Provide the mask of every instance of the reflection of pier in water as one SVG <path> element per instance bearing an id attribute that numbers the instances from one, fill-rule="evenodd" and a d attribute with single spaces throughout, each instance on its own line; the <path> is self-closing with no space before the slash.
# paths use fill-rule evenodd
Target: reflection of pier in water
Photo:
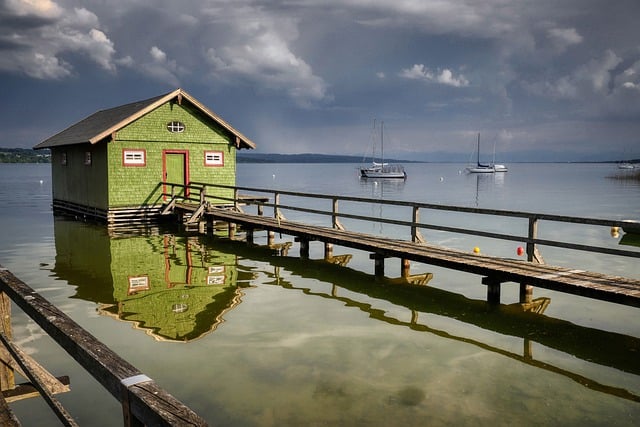
<path id="1" fill-rule="evenodd" d="M 253 278 L 248 273 L 239 281 L 236 256 L 230 253 L 222 253 L 202 245 L 197 236 L 177 236 L 173 234 L 159 232 L 128 236 L 123 238 L 109 237 L 103 228 L 71 221 L 58 220 L 54 222 L 56 243 L 56 264 L 52 272 L 77 287 L 75 297 L 97 303 L 101 314 L 129 322 L 156 339 L 183 342 L 194 340 L 214 330 L 223 320 L 223 315 L 238 304 L 242 295 L 242 284 Z"/>
<path id="2" fill-rule="evenodd" d="M 495 306 L 484 301 L 468 299 L 462 295 L 423 285 L 431 279 L 430 273 L 399 279 L 377 279 L 373 276 L 347 267 L 351 255 L 337 255 L 328 260 L 306 260 L 285 256 L 291 244 L 281 243 L 271 248 L 204 236 L 178 236 L 168 233 L 151 236 L 137 236 L 120 239 L 109 238 L 104 229 L 70 221 L 56 221 L 56 265 L 53 272 L 77 287 L 76 297 L 102 304 L 104 312 L 133 323 L 158 339 L 183 341 L 197 338 L 215 329 L 223 314 L 239 303 L 240 287 L 249 286 L 255 274 L 244 269 L 237 259 L 246 258 L 274 266 L 275 272 L 264 272 L 273 277 L 273 284 L 309 295 L 341 301 L 348 307 L 356 307 L 377 320 L 473 345 L 540 369 L 562 375 L 590 389 L 640 403 L 640 396 L 625 389 L 606 385 L 587 377 L 534 358 L 532 344 L 537 343 L 594 364 L 609 367 L 640 376 L 640 366 L 637 362 L 640 346 L 640 338 L 581 326 L 541 315 L 550 299 L 536 299 L 532 305 L 516 304 Z M 420 314 L 431 314 L 453 319 L 489 331 L 523 340 L 523 350 L 521 354 L 499 348 L 476 339 L 455 335 L 420 322 Z M 353 293 L 385 301 L 410 310 L 410 321 L 399 320 L 367 302 L 354 300 Z M 314 279 L 333 285 L 330 292 L 319 292 L 296 286 L 279 276 L 281 267 L 300 277 Z M 163 329 L 164 325 L 185 314 L 190 315 L 191 328 L 189 333 L 182 331 L 173 337 Z M 207 274 L 221 264 L 228 268 L 224 286 L 207 285 Z M 130 277 L 141 277 L 140 271 L 148 272 L 151 289 L 130 293 Z M 202 292 L 202 303 L 190 305 L 186 311 L 173 310 L 181 295 L 189 295 L 190 302 L 198 300 L 197 292 Z M 92 267 L 104 264 L 111 267 L 92 271 Z M 349 292 L 349 297 L 340 296 L 341 288 Z M 408 282 L 415 284 L 411 286 L 397 285 Z M 160 285 L 160 289 L 154 290 L 153 285 Z M 157 309 L 164 314 L 154 314 Z M 118 245 L 127 246 L 127 251 Z"/>
<path id="3" fill-rule="evenodd" d="M 485 301 L 469 299 L 459 294 L 427 286 L 398 286 L 404 279 L 380 279 L 339 264 L 322 260 L 306 260 L 303 264 L 298 257 L 275 256 L 269 247 L 248 246 L 244 243 L 217 239 L 215 244 L 218 249 L 232 252 L 247 258 L 271 264 L 274 268 L 272 284 L 288 289 L 301 291 L 303 294 L 342 301 L 347 307 L 356 307 L 377 320 L 473 345 L 540 369 L 562 375 L 590 389 L 640 403 L 640 396 L 623 388 L 606 385 L 587 377 L 534 358 L 532 344 L 537 343 L 594 364 L 617 369 L 635 375 L 640 375 L 640 366 L 637 362 L 637 356 L 640 352 L 640 338 L 577 325 L 564 320 L 547 317 L 541 313 L 550 302 L 550 298 L 538 298 L 531 304 L 516 304 L 493 306 Z M 500 334 L 523 339 L 523 353 L 519 354 L 470 338 L 454 335 L 448 332 L 419 323 L 420 313 L 442 316 Z M 378 299 L 406 308 L 411 311 L 411 321 L 403 321 L 387 315 L 384 310 L 375 308 L 368 302 L 359 302 L 350 297 L 339 296 L 340 289 Z M 331 292 L 316 292 L 308 288 L 298 287 L 280 277 L 279 271 L 282 267 L 301 277 L 314 279 L 332 284 Z M 343 261 L 350 257 L 337 256 Z M 371 281 L 376 281 L 376 286 L 371 286 Z"/>

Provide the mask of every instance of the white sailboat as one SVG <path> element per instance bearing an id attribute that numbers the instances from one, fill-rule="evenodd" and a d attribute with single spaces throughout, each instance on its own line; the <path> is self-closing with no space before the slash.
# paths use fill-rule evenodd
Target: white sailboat
<path id="1" fill-rule="evenodd" d="M 380 125 L 380 134 L 381 156 L 381 162 L 376 162 L 374 157 L 371 166 L 361 167 L 360 170 L 360 178 L 391 179 L 407 179 L 407 174 L 402 165 L 385 163 L 384 158 L 384 136 L 383 123 L 381 120 Z M 375 130 L 375 120 L 374 122 L 374 132 Z"/>
<path id="2" fill-rule="evenodd" d="M 475 166 L 466 167 L 466 171 L 470 173 L 494 173 L 495 170 L 492 164 L 484 164 L 480 162 L 480 133 L 478 133 L 477 142 L 477 160 Z"/>
<path id="3" fill-rule="evenodd" d="M 472 173 L 488 173 L 503 172 L 507 172 L 508 170 L 507 166 L 503 164 L 495 164 L 495 145 L 494 143 L 493 160 L 491 164 L 484 164 L 480 162 L 480 133 L 478 133 L 477 144 L 477 160 L 475 166 L 471 166 L 466 168 L 467 172 Z"/>

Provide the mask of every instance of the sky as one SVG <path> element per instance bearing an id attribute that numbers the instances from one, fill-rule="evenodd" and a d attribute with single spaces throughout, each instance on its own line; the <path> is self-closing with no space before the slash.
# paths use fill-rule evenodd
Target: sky
<path id="1" fill-rule="evenodd" d="M 640 157 L 640 0 L 194 0 L 176 1 L 154 0 L 0 0 L 0 92 L 4 101 L 0 107 L 4 124 L 0 130 L 0 146 L 29 148 L 96 111 L 160 95 L 181 87 L 257 144 L 256 152 L 341 154 L 363 156 L 371 151 L 373 121 L 384 121 L 385 157 L 426 161 L 466 161 L 472 158 L 479 132 L 483 160 L 516 161 L 588 161 Z"/>

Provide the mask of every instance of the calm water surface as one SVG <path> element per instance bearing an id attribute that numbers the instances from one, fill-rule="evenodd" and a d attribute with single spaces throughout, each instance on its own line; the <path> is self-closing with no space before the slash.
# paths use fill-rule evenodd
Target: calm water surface
<path id="1" fill-rule="evenodd" d="M 399 274 L 399 263 L 390 260 L 386 269 L 389 281 L 375 282 L 368 254 L 336 247 L 334 255 L 351 255 L 346 268 L 322 262 L 322 244 L 311 244 L 311 261 L 299 261 L 297 244 L 288 236 L 277 236 L 281 242 L 293 242 L 287 257 L 262 248 L 163 228 L 151 234 L 111 237 L 103 227 L 52 216 L 49 165 L 0 165 L 0 262 L 126 359 L 215 425 L 233 426 L 312 425 L 377 426 L 400 425 L 640 425 L 640 313 L 637 309 L 536 289 L 533 296 L 548 305 L 541 313 L 525 313 L 517 303 L 517 284 L 503 286 L 502 305 L 494 310 L 484 304 L 485 291 L 479 277 L 423 265 L 412 264 L 412 273 L 433 275 L 427 286 L 416 288 L 391 283 Z M 614 165 L 572 164 L 513 164 L 507 174 L 483 176 L 461 174 L 464 164 L 407 164 L 409 179 L 402 183 L 359 181 L 355 165 L 239 164 L 237 184 L 254 187 L 617 219 L 640 219 L 640 183 L 607 178 L 618 173 Z M 59 398 L 81 425 L 121 426 L 120 405 L 15 307 L 13 324 L 15 340 L 55 375 L 70 375 L 72 390 Z M 640 267 L 635 260 L 541 248 L 546 262 L 639 278 Z M 635 250 L 601 227 L 559 226 L 542 222 L 540 236 Z M 517 244 L 432 232 L 422 232 L 429 241 L 467 250 L 479 245 L 483 253 L 514 257 Z M 421 219 L 520 234 L 527 228 L 518 222 L 461 218 L 423 211 Z M 24 425 L 59 425 L 39 398 L 11 404 Z M 343 221 L 348 228 L 408 239 L 407 229 Z M 346 204 L 339 209 L 375 216 L 406 215 L 381 205 L 354 208 Z M 305 215 L 285 211 L 291 220 Z M 328 226 L 323 218 L 304 218 Z M 265 236 L 258 233 L 256 243 L 265 244 Z"/>

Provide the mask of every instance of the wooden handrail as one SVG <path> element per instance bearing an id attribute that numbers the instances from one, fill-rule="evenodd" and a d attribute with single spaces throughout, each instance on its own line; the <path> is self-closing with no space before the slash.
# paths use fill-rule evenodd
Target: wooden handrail
<path id="1" fill-rule="evenodd" d="M 0 266 L 0 292 L 3 292 L 84 368 L 108 391 L 123 405 L 123 414 L 125 425 L 192 426 L 207 426 L 206 422 L 193 411 L 155 383 L 127 361 L 123 359 L 31 288 L 6 269 Z"/>
<path id="2" fill-rule="evenodd" d="M 330 216 L 334 225 L 341 218 L 382 223 L 409 227 L 412 241 L 417 242 L 424 241 L 418 230 L 428 229 L 525 243 L 528 261 L 540 260 L 536 245 L 550 246 L 583 251 L 635 258 L 640 258 L 640 252 L 636 251 L 595 246 L 538 238 L 538 228 L 540 220 L 556 222 L 613 227 L 623 227 L 631 223 L 640 225 L 640 222 L 631 221 L 569 216 L 534 212 L 527 212 L 433 204 L 429 203 L 379 199 L 361 197 L 332 195 L 229 185 L 192 182 L 188 187 L 201 190 L 209 187 L 229 190 L 233 190 L 234 200 L 219 196 L 206 195 L 221 200 L 228 200 L 237 206 L 238 191 L 272 194 L 274 199 L 274 203 L 260 202 L 261 207 L 273 207 L 274 215 L 282 210 L 287 210 L 319 215 Z M 513 235 L 419 222 L 419 209 L 428 209 L 478 215 L 508 217 L 519 219 L 526 219 L 528 223 L 526 236 Z M 409 221 L 337 212 L 338 201 L 406 207 L 412 208 L 412 221 Z M 332 210 L 325 210 L 282 204 L 280 200 L 282 195 L 312 199 L 324 199 L 332 202 Z"/>

